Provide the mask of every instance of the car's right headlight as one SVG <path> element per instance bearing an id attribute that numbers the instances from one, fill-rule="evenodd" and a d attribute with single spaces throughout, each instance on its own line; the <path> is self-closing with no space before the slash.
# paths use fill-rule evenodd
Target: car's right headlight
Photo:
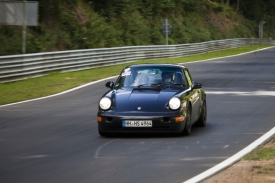
<path id="1" fill-rule="evenodd" d="M 175 110 L 179 109 L 181 104 L 181 102 L 179 98 L 175 97 L 174 97 L 170 99 L 168 104 L 169 104 L 170 109 Z"/>
<path id="2" fill-rule="evenodd" d="M 99 105 L 102 110 L 108 110 L 111 106 L 112 103 L 110 98 L 106 97 L 104 97 L 100 100 Z"/>

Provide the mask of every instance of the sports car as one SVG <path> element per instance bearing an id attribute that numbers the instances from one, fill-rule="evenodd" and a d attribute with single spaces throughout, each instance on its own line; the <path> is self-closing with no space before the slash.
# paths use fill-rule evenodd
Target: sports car
<path id="1" fill-rule="evenodd" d="M 180 65 L 168 64 L 137 64 L 124 68 L 115 82 L 111 81 L 107 82 L 105 86 L 110 89 L 99 99 L 97 117 L 98 127 L 98 131 L 101 136 L 107 136 L 116 133 L 176 133 L 190 136 L 193 123 L 203 127 L 206 125 L 207 110 L 206 93 L 202 88 L 202 84 L 197 82 L 193 81 L 188 68 Z"/>

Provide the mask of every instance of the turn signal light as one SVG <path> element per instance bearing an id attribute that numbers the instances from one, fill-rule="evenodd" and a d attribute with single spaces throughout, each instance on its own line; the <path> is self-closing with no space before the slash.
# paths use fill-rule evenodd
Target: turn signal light
<path id="1" fill-rule="evenodd" d="M 175 122 L 183 122 L 184 120 L 184 116 L 177 116 L 179 117 L 175 117 Z"/>
<path id="2" fill-rule="evenodd" d="M 101 116 L 97 116 L 97 120 L 98 122 L 102 122 L 102 117 Z"/>

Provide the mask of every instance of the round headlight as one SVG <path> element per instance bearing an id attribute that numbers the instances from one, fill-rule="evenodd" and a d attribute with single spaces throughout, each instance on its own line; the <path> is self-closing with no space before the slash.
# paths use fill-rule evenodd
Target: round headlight
<path id="1" fill-rule="evenodd" d="M 169 105 L 170 109 L 175 110 L 179 108 L 181 104 L 181 102 L 179 98 L 174 97 L 169 100 Z"/>
<path id="2" fill-rule="evenodd" d="M 112 103 L 110 99 L 111 98 L 105 97 L 101 99 L 99 103 L 100 108 L 104 110 L 108 110 L 111 106 L 111 102 Z"/>

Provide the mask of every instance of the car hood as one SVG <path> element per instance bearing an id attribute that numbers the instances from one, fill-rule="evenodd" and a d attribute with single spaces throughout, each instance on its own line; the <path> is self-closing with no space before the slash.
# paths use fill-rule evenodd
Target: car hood
<path id="1" fill-rule="evenodd" d="M 115 112 L 164 112 L 168 110 L 167 108 L 167 104 L 171 98 L 180 92 L 181 90 L 177 89 L 168 88 L 164 89 L 157 90 L 135 89 L 126 89 L 128 90 L 123 89 L 115 90 L 113 97 L 115 104 L 115 109 L 114 107 Z"/>

